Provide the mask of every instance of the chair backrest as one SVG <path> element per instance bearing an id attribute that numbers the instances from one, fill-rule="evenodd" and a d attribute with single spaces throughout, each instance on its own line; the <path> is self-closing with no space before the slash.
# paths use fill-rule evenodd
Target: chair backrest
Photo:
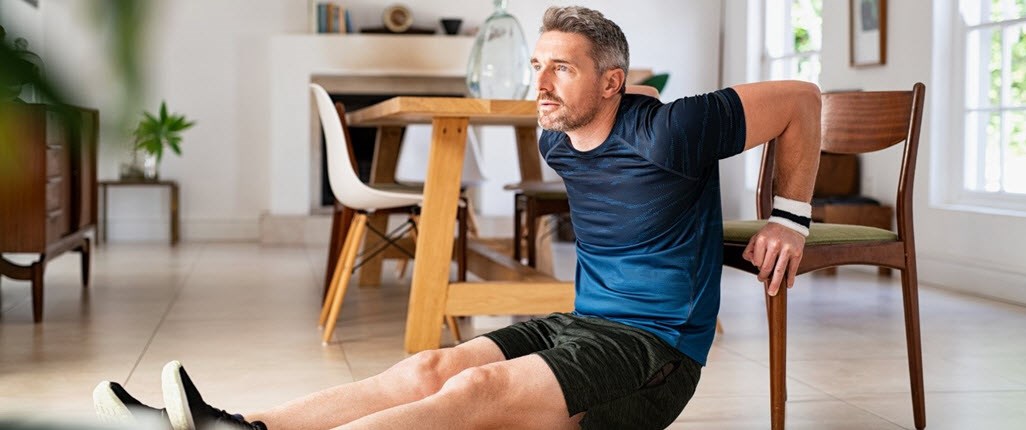
<path id="1" fill-rule="evenodd" d="M 821 117 L 822 135 L 821 150 L 826 153 L 859 154 L 885 149 L 901 142 L 905 142 L 896 200 L 896 209 L 899 241 L 912 234 L 912 193 L 925 93 L 925 85 L 917 82 L 911 91 L 851 92 L 830 93 L 822 95 L 822 113 Z M 768 218 L 771 210 L 773 193 L 774 149 L 776 142 L 771 142 L 765 146 L 757 191 L 757 210 L 759 218 Z"/>
<path id="2" fill-rule="evenodd" d="M 358 205 L 346 204 L 348 197 L 369 189 L 359 178 L 349 143 L 348 131 L 343 123 L 344 109 L 340 104 L 338 110 L 324 88 L 316 84 L 309 84 L 315 100 L 325 138 L 328 175 L 329 183 L 335 198 L 345 206 L 358 207 Z M 342 189 L 348 191 L 343 193 Z"/>

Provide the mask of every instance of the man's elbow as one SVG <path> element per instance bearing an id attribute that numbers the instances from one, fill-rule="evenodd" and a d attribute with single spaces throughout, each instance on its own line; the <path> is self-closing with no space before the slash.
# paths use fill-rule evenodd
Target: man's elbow
<path id="1" fill-rule="evenodd" d="M 804 111 L 814 111 L 818 117 L 821 110 L 821 98 L 822 94 L 820 89 L 817 84 L 811 82 L 801 81 L 794 81 L 795 85 L 796 99 L 797 99 L 799 108 Z"/>

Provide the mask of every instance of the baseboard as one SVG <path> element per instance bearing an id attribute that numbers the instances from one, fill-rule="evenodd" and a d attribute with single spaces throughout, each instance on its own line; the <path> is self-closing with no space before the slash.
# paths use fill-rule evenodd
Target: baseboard
<path id="1" fill-rule="evenodd" d="M 329 245 L 332 219 L 331 215 L 280 215 L 264 214 L 259 221 L 259 243 L 266 245 L 287 245 L 291 246 L 302 245 Z"/>
<path id="2" fill-rule="evenodd" d="M 259 238 L 259 227 L 257 219 L 182 219 L 180 227 L 180 240 L 184 242 L 195 241 L 222 241 L 226 242 L 255 241 Z M 110 219 L 108 226 L 107 239 L 109 243 L 133 243 L 168 242 L 170 235 L 170 227 L 167 219 L 135 218 Z"/>
<path id="3" fill-rule="evenodd" d="M 1011 270 L 1005 267 L 998 267 L 988 263 L 976 261 L 970 261 L 952 256 L 917 253 L 919 282 L 933 285 L 941 288 L 958 292 L 1026 306 L 1026 272 Z"/>

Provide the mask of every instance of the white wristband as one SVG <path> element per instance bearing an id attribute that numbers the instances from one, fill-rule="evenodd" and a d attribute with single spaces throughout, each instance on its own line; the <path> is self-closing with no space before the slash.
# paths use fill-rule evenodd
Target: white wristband
<path id="1" fill-rule="evenodd" d="M 782 225 L 793 230 L 806 237 L 809 235 L 809 227 L 811 224 L 811 204 L 804 202 L 793 200 L 778 196 L 774 196 L 773 210 L 768 221 Z"/>

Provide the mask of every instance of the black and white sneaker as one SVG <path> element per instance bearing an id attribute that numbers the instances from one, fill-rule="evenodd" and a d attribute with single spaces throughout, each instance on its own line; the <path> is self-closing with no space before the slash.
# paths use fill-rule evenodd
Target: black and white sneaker
<path id="1" fill-rule="evenodd" d="M 247 422 L 241 415 L 229 413 L 221 409 L 214 408 L 206 403 L 194 385 L 180 362 L 172 361 L 165 365 L 162 372 L 162 388 L 167 411 L 173 430 L 241 429 L 268 430 L 262 422 Z"/>
<path id="2" fill-rule="evenodd" d="M 166 410 L 152 407 L 144 404 L 132 396 L 119 384 L 115 382 L 103 381 L 93 391 L 94 408 L 100 421 L 105 424 L 112 424 L 130 426 L 143 426 L 156 429 L 171 429 Z"/>

